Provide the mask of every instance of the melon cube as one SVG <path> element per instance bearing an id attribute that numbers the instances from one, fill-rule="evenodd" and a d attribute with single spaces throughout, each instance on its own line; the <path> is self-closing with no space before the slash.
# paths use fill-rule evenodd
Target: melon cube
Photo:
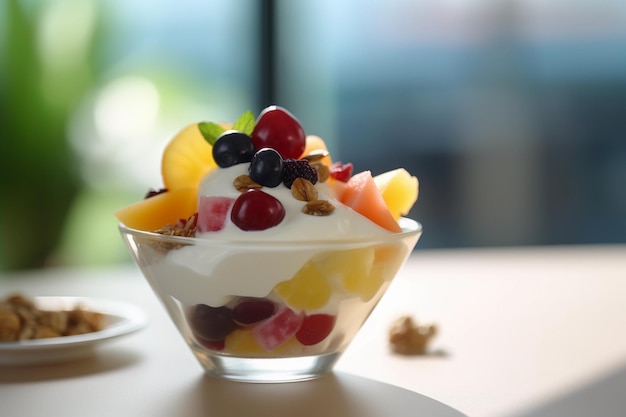
<path id="1" fill-rule="evenodd" d="M 230 209 L 236 199 L 227 197 L 215 196 L 201 196 L 199 202 L 197 227 L 202 232 L 218 231 L 224 228 Z"/>
<path id="2" fill-rule="evenodd" d="M 383 173 L 374 177 L 374 181 L 381 194 L 384 201 L 396 222 L 402 216 L 408 214 L 410 210 L 418 199 L 419 186 L 418 179 L 403 168 L 393 170 Z"/>
<path id="3" fill-rule="evenodd" d="M 275 315 L 254 327 L 251 332 L 254 339 L 259 345 L 267 351 L 272 351 L 296 334 L 300 328 L 304 319 L 304 315 L 295 313 L 294 311 L 283 305 Z"/>

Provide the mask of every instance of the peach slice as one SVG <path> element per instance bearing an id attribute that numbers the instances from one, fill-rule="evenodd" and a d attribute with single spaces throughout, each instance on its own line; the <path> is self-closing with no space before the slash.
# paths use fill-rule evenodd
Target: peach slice
<path id="1" fill-rule="evenodd" d="M 147 231 L 153 231 L 170 224 L 174 224 L 180 219 L 186 219 L 193 215 L 197 210 L 197 189 L 194 187 L 189 187 L 167 191 L 149 198 L 139 201 L 116 211 L 114 214 L 123 224 L 131 228 Z"/>
<path id="2" fill-rule="evenodd" d="M 189 187 L 197 187 L 204 176 L 209 172 L 217 167 L 212 155 L 212 146 L 205 140 L 200 131 L 197 122 L 186 127 L 175 136 L 166 147 L 163 153 L 161 168 L 162 175 L 165 188 L 169 190 L 174 190 Z"/>
<path id="3" fill-rule="evenodd" d="M 401 229 L 397 221 L 394 219 L 373 179 L 370 171 L 364 171 L 352 176 L 346 184 L 346 187 L 339 199 L 341 202 L 369 219 L 380 226 L 392 232 L 400 232 Z"/>

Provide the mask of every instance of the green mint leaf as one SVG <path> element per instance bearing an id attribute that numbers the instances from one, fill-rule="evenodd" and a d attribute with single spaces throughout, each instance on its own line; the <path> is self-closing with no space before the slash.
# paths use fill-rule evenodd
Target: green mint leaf
<path id="1" fill-rule="evenodd" d="M 254 114 L 250 111 L 246 111 L 237 119 L 233 125 L 233 129 L 241 132 L 248 135 L 251 135 L 255 125 L 255 118 Z"/>
<path id="2" fill-rule="evenodd" d="M 199 122 L 198 126 L 201 133 L 207 142 L 212 146 L 214 145 L 217 139 L 225 130 L 222 126 L 212 122 Z"/>

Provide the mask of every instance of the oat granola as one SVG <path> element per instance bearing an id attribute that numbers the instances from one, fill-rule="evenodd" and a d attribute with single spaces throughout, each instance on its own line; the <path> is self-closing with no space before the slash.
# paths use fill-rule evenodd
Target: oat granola
<path id="1" fill-rule="evenodd" d="M 34 301 L 20 294 L 13 294 L 0 301 L 0 342 L 8 342 L 66 336 L 95 332 L 103 329 L 105 325 L 105 316 L 101 313 L 86 310 L 79 305 L 70 310 L 45 310 L 37 307 Z"/>

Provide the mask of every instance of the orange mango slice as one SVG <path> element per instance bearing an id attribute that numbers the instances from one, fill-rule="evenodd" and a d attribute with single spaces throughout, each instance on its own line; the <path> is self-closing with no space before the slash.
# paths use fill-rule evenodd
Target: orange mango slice
<path id="1" fill-rule="evenodd" d="M 116 211 L 114 214 L 120 222 L 131 228 L 147 231 L 154 231 L 167 225 L 176 223 L 180 219 L 186 219 L 193 215 L 197 210 L 197 189 L 194 187 L 186 187 L 168 191 L 140 201 L 132 204 Z"/>

